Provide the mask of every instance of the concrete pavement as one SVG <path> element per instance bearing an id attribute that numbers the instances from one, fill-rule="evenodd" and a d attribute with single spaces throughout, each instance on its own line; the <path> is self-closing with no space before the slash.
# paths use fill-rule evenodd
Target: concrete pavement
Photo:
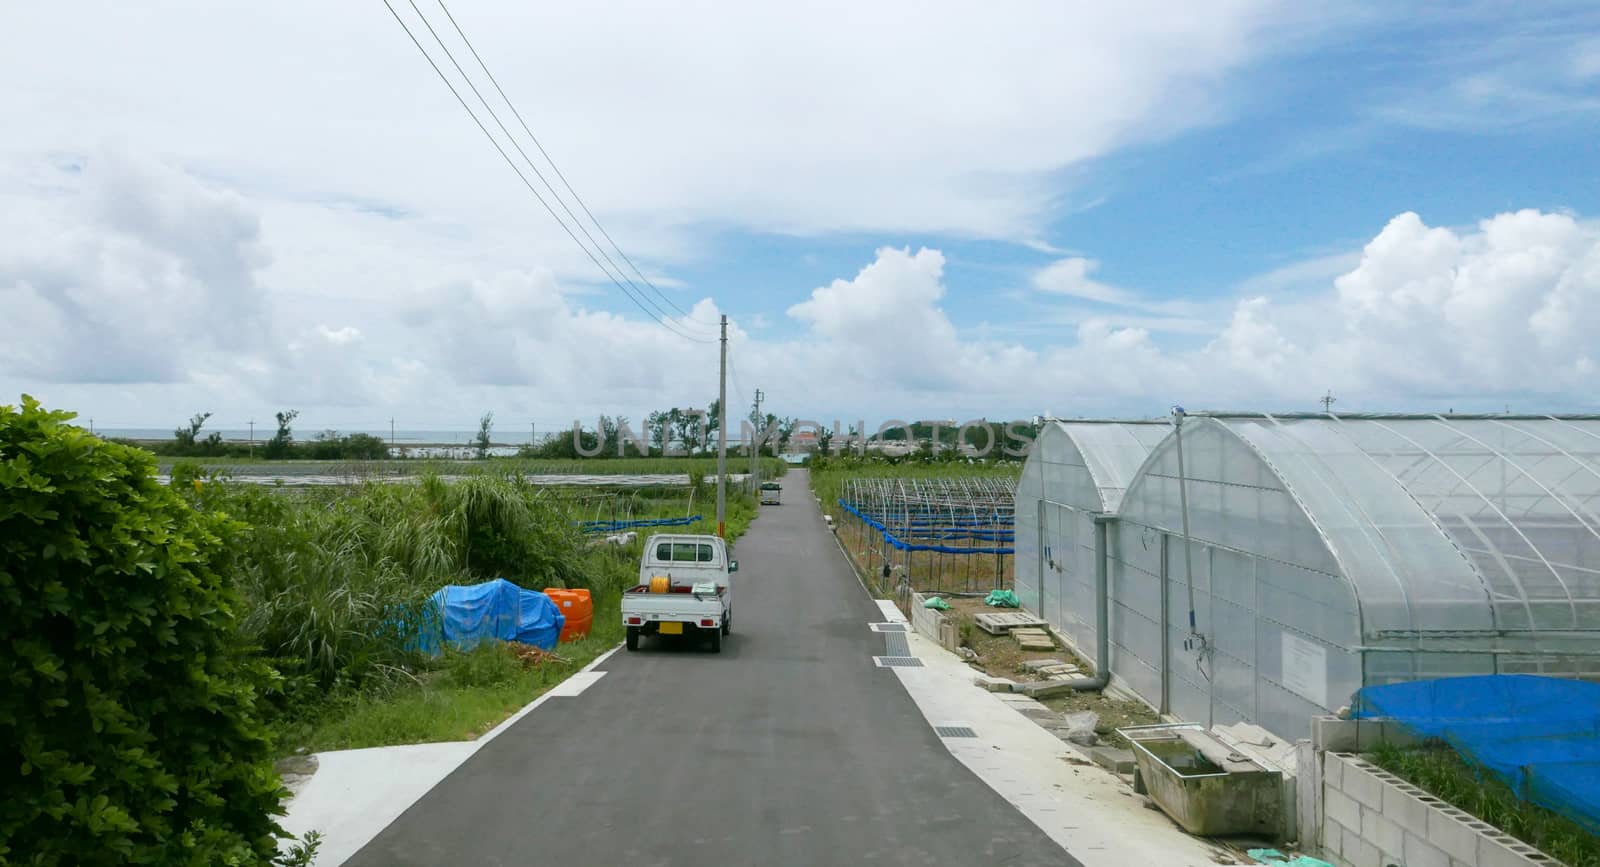
<path id="1" fill-rule="evenodd" d="M 615 654 L 597 669 L 606 672 L 577 696 L 543 704 L 484 745 L 347 862 L 354 865 L 607 864 L 1077 864 L 1057 844 L 951 755 L 891 671 L 874 667 L 871 656 L 884 654 L 884 639 L 866 624 L 885 619 L 841 558 L 799 471 L 785 477 L 785 505 L 767 508 L 738 545 L 733 629 L 720 654 L 646 639 L 640 652 Z"/>

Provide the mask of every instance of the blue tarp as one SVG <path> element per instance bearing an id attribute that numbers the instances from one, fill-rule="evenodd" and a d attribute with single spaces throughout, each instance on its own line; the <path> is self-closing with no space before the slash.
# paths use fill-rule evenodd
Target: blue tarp
<path id="1" fill-rule="evenodd" d="M 419 638 L 419 650 L 437 654 L 443 641 L 464 649 L 472 647 L 486 639 L 521 642 L 548 650 L 556 647 L 565 619 L 558 606 L 544 593 L 526 590 L 502 578 L 485 583 L 465 586 L 449 585 L 434 593 L 432 599 L 438 626 Z"/>
<path id="2" fill-rule="evenodd" d="M 1508 783 L 1520 797 L 1570 818 L 1600 833 L 1600 683 L 1524 675 L 1488 675 L 1410 682 L 1363 688 L 1355 695 L 1354 716 L 1392 718 L 1420 737 L 1442 739 L 1466 758 Z"/>

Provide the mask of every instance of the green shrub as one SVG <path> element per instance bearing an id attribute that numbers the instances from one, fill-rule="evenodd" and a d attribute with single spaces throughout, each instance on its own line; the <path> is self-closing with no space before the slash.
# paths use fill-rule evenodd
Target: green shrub
<path id="1" fill-rule="evenodd" d="M 1450 747 L 1440 744 L 1411 749 L 1383 743 L 1368 757 L 1373 763 L 1437 797 L 1524 842 L 1537 847 L 1570 867 L 1600 867 L 1600 838 L 1569 818 L 1522 799 L 1502 780 L 1467 759 Z"/>
<path id="2" fill-rule="evenodd" d="M 483 641 L 470 650 L 447 649 L 442 663 L 445 676 L 451 685 L 462 688 L 475 688 L 501 685 L 515 680 L 523 669 L 521 662 L 505 643 L 498 641 Z"/>
<path id="3" fill-rule="evenodd" d="M 0 647 L 6 647 L 0 670 L 0 862 L 24 864 L 259 864 L 274 858 L 281 790 L 270 760 L 269 739 L 255 712 L 256 686 L 271 676 L 270 670 L 239 656 L 234 594 L 212 564 L 237 525 L 224 515 L 197 513 L 155 480 L 153 459 L 145 452 L 106 442 L 67 424 L 72 414 L 46 411 L 25 395 L 21 408 L 0 406 Z"/>
<path id="4" fill-rule="evenodd" d="M 318 460 L 379 460 L 389 457 L 388 445 L 378 437 L 364 433 L 342 435 L 330 430 L 317 434 L 310 443 L 292 445 L 283 453 L 284 457 Z"/>

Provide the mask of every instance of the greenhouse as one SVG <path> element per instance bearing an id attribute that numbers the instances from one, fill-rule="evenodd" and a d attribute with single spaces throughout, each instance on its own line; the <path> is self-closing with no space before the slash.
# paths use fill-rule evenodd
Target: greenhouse
<path id="1" fill-rule="evenodd" d="M 1035 440 L 1017 486 L 1015 514 L 1015 589 L 1023 604 L 1066 634 L 1085 658 L 1097 663 L 1097 543 L 1095 515 L 1115 512 L 1129 482 L 1155 446 L 1172 430 L 1169 422 L 1055 421 L 1046 422 Z"/>
<path id="2" fill-rule="evenodd" d="M 1011 477 L 954 476 L 945 478 L 859 478 L 846 480 L 838 503 L 848 516 L 845 535 L 862 555 L 861 565 L 871 572 L 881 571 L 885 579 L 898 571 L 908 591 L 959 592 L 1010 586 L 1014 537 L 1013 510 L 1015 483 Z"/>
<path id="3" fill-rule="evenodd" d="M 1361 686 L 1461 674 L 1516 673 L 1594 676 L 1600 669 L 1600 417 L 1452 416 L 1284 416 L 1216 414 L 1190 417 L 1156 448 L 1123 496 L 1110 560 L 1112 671 L 1153 704 L 1186 719 L 1219 723 L 1252 720 L 1285 737 L 1303 737 L 1309 716 L 1336 710 Z"/>

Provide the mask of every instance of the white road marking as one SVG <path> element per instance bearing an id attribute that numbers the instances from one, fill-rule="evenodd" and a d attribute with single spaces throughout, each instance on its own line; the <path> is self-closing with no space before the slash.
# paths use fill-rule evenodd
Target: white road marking
<path id="1" fill-rule="evenodd" d="M 604 676 L 606 672 L 596 671 L 582 671 L 574 674 L 561 683 L 549 690 L 547 694 L 553 697 L 576 697 Z"/>

